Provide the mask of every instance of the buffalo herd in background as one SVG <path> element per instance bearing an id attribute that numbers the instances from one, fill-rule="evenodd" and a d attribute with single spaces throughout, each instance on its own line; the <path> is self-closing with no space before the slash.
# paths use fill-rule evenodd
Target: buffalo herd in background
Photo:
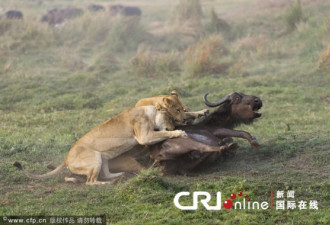
<path id="1" fill-rule="evenodd" d="M 83 10 L 78 8 L 72 7 L 68 7 L 66 8 L 54 8 L 50 10 L 45 14 L 41 17 L 40 21 L 47 23 L 52 26 L 56 26 L 61 25 L 64 21 L 80 16 L 85 12 Z M 140 17 L 142 12 L 140 8 L 133 6 L 126 6 L 117 4 L 115 5 L 110 5 L 108 9 L 109 13 L 116 16 L 120 15 L 123 16 L 135 16 Z M 16 10 L 10 10 L 5 13 L 1 15 L 0 14 L 0 18 L 11 19 L 23 19 L 23 12 Z M 90 4 L 86 9 L 90 12 L 103 12 L 107 11 L 105 7 L 101 5 L 94 4 Z"/>

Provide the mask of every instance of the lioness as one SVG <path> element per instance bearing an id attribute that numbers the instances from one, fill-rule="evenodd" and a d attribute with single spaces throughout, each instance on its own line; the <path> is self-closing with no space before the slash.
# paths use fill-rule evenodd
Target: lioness
<path id="1" fill-rule="evenodd" d="M 170 95 L 164 95 L 141 99 L 136 103 L 136 106 L 146 106 L 150 105 L 157 106 L 163 110 L 164 116 L 162 117 L 166 126 L 168 130 L 174 130 L 176 125 L 182 125 L 192 123 L 195 118 L 200 117 L 206 115 L 210 110 L 206 109 L 195 112 L 188 112 L 189 109 L 185 106 L 182 103 L 179 99 L 178 93 L 176 91 L 172 91 Z M 140 172 L 144 167 L 135 159 L 141 157 L 144 158 L 148 155 L 149 151 L 144 149 L 135 148 L 113 159 L 109 160 L 109 169 L 114 172 L 121 171 L 136 173 Z M 203 145 L 202 147 L 200 143 L 193 143 L 201 151 L 219 151 L 219 148 L 214 148 L 210 146 Z M 175 115 L 173 114 L 178 113 Z"/>
<path id="2" fill-rule="evenodd" d="M 159 104 L 166 108 L 169 104 L 174 106 L 174 110 L 175 108 L 179 113 L 180 117 L 178 118 L 174 118 L 175 120 L 175 125 L 181 125 L 188 124 L 192 123 L 195 119 L 205 115 L 209 113 L 209 109 L 204 109 L 199 111 L 193 112 L 189 112 L 189 109 L 185 106 L 182 103 L 179 99 L 178 93 L 174 90 L 168 95 L 155 96 L 153 97 L 141 99 L 136 103 L 136 106 L 144 106 L 151 105 L 155 106 Z M 183 120 L 183 123 L 179 122 Z"/>
<path id="3" fill-rule="evenodd" d="M 157 108 L 153 106 L 144 106 L 131 108 L 125 110 L 117 116 L 112 118 L 93 129 L 82 137 L 73 145 L 63 163 L 51 172 L 41 175 L 32 174 L 25 171 L 23 172 L 29 177 L 43 179 L 48 178 L 59 173 L 63 168 L 68 167 L 72 173 L 87 176 L 87 180 L 86 184 L 91 185 L 108 183 L 106 182 L 100 182 L 98 178 L 109 179 L 122 175 L 124 173 L 110 173 L 109 170 L 108 160 L 112 159 L 128 151 L 138 145 L 151 145 L 170 138 L 185 136 L 185 132 L 181 130 L 167 131 L 164 129 L 168 129 L 165 123 L 169 120 L 164 120 L 164 108 L 158 105 Z M 174 117 L 178 115 L 172 111 L 166 109 L 165 112 Z M 22 166 L 17 162 L 13 165 L 23 170 Z M 161 131 L 155 131 L 156 128 Z"/>

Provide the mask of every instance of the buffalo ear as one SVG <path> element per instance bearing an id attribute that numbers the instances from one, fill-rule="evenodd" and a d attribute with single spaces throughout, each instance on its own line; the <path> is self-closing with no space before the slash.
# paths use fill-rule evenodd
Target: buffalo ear
<path id="1" fill-rule="evenodd" d="M 170 99 L 166 97 L 164 97 L 163 100 L 165 107 L 171 107 L 173 105 L 173 101 Z"/>
<path id="2" fill-rule="evenodd" d="M 231 94 L 230 97 L 230 102 L 232 103 L 236 102 L 234 103 L 240 103 L 242 99 L 242 93 L 239 93 L 235 92 Z"/>

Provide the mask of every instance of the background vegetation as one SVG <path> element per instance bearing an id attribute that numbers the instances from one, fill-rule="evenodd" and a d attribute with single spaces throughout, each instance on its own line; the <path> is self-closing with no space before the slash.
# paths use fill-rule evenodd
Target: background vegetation
<path id="1" fill-rule="evenodd" d="M 142 11 L 141 19 L 111 17 L 109 12 L 89 13 L 86 9 L 91 1 L 83 0 L 31 1 L 13 0 L 0 2 L 2 13 L 10 9 L 18 9 L 24 13 L 24 20 L 0 19 L 0 215 L 95 215 L 106 214 L 110 224 L 323 224 L 329 224 L 330 190 L 329 172 L 330 168 L 329 114 L 330 106 L 330 49 L 330 1 L 302 0 L 298 2 L 285 0 L 269 1 L 256 0 L 156 1 L 138 0 L 122 1 L 127 5 L 139 6 Z M 49 162 L 59 164 L 65 157 L 70 147 L 76 140 L 95 126 L 134 104 L 140 98 L 169 93 L 174 88 L 181 93 L 182 101 L 194 111 L 205 107 L 201 100 L 204 93 L 209 91 L 211 100 L 216 100 L 233 91 L 238 91 L 259 96 L 264 100 L 263 117 L 252 125 L 239 127 L 256 135 L 263 148 L 254 151 L 245 141 L 237 140 L 241 146 L 236 156 L 213 167 L 196 177 L 162 176 L 155 170 L 150 170 L 130 179 L 123 178 L 117 184 L 94 187 L 64 183 L 64 174 L 44 182 L 26 178 L 12 166 L 14 161 L 20 161 L 27 170 L 40 173 L 48 171 L 45 166 Z M 270 190 L 295 190 L 296 200 L 318 200 L 320 210 L 266 211 L 257 210 L 233 211 L 206 211 L 202 209 L 192 212 L 179 210 L 174 207 L 173 198 L 176 193 L 183 190 L 190 191 L 200 190 L 212 192 L 222 191 L 227 198 L 233 192 L 242 191 L 250 195 L 252 200 L 268 201 Z M 40 17 L 51 8 L 73 6 L 84 9 L 85 13 L 81 16 L 66 22 L 63 26 L 56 28 L 40 22 Z M 115 1 L 92 1 L 108 8 Z"/>

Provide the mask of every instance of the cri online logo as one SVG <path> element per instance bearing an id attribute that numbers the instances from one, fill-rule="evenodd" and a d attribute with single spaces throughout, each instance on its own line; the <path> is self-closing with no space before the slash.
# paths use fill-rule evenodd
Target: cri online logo
<path id="1" fill-rule="evenodd" d="M 260 209 L 260 207 L 265 210 L 269 208 L 269 203 L 265 201 L 260 203 L 255 201 L 252 204 L 248 195 L 244 195 L 244 197 L 242 202 L 238 201 L 236 201 L 234 205 L 233 200 L 237 199 L 237 195 L 242 198 L 243 194 L 241 191 L 236 195 L 234 192 L 230 196 L 231 199 L 227 199 L 222 203 L 222 196 L 221 192 L 217 192 L 216 195 L 217 195 L 216 200 L 216 205 L 214 206 L 210 206 L 209 203 L 210 199 L 211 201 L 211 197 L 210 193 L 203 191 L 196 191 L 198 192 L 193 192 L 193 205 L 191 206 L 182 206 L 179 201 L 182 196 L 190 196 L 190 192 L 181 192 L 177 194 L 176 195 L 174 199 L 174 203 L 176 207 L 182 210 L 197 210 L 198 208 L 198 204 L 199 196 L 201 196 L 200 201 L 204 207 L 208 210 L 221 210 L 222 206 L 226 209 L 230 209 L 234 207 L 236 209 Z"/>
<path id="2" fill-rule="evenodd" d="M 248 195 L 246 193 L 243 198 L 243 192 L 233 193 L 230 195 L 230 199 L 226 199 L 226 200 L 222 202 L 222 193 L 217 191 L 216 196 L 216 205 L 208 205 L 211 199 L 211 195 L 209 192 L 201 191 L 197 191 L 192 193 L 192 199 L 193 197 L 192 205 L 182 205 L 180 202 L 180 198 L 186 197 L 190 196 L 190 192 L 181 192 L 177 194 L 174 198 L 174 203 L 176 207 L 182 210 L 198 210 L 198 201 L 208 210 L 221 210 L 222 206 L 226 209 L 237 209 L 242 210 L 249 209 L 263 209 L 261 210 L 273 209 L 273 199 L 274 201 L 273 191 L 271 191 L 270 196 L 270 202 L 265 201 L 261 202 L 255 201 L 252 202 Z M 298 208 L 299 210 L 303 210 L 308 209 L 308 201 L 301 200 L 299 201 L 294 201 L 294 190 L 287 191 L 287 196 L 284 196 L 284 191 L 277 191 L 275 204 L 276 210 L 286 210 L 284 209 L 292 210 Z M 318 202 L 315 200 L 309 200 L 309 209 L 318 210 Z"/>

